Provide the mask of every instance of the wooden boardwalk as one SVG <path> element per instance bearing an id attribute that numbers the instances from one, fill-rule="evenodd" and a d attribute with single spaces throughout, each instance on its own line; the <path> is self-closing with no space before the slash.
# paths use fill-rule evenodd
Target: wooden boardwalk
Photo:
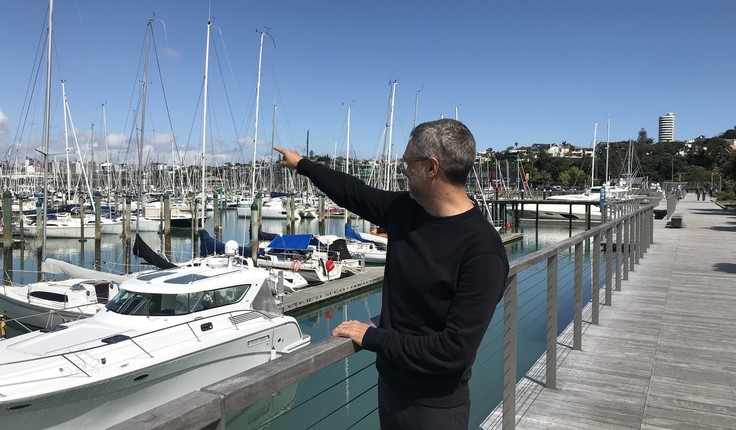
<path id="1" fill-rule="evenodd" d="M 524 399 L 528 407 L 517 399 L 517 425 L 518 429 L 736 429 L 736 211 L 723 210 L 711 201 L 695 201 L 695 195 L 689 194 L 678 203 L 677 211 L 683 215 L 682 228 L 666 228 L 667 220 L 654 220 L 654 242 L 613 297 L 612 306 L 602 306 L 599 325 L 586 325 L 581 351 L 567 351 L 563 362 L 558 362 L 557 388 L 538 390 L 531 399 Z"/>

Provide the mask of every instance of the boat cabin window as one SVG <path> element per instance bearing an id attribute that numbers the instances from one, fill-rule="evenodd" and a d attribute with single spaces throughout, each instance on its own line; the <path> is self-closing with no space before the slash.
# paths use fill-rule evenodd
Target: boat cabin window
<path id="1" fill-rule="evenodd" d="M 68 297 L 64 294 L 57 293 L 45 291 L 32 291 L 28 294 L 34 298 L 51 301 L 55 302 L 64 303 L 68 302 Z"/>
<path id="2" fill-rule="evenodd" d="M 193 293 L 183 294 L 164 294 L 142 293 L 122 290 L 105 306 L 109 310 L 120 314 L 129 315 L 156 316 L 173 315 L 182 315 L 232 304 L 241 301 L 250 288 L 250 284 Z"/>

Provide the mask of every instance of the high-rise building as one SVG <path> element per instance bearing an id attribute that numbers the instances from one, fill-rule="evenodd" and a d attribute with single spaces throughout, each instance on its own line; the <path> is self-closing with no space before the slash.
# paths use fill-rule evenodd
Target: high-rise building
<path id="1" fill-rule="evenodd" d="M 670 142 L 674 141 L 675 137 L 674 129 L 675 125 L 674 113 L 671 112 L 659 117 L 659 142 Z"/>

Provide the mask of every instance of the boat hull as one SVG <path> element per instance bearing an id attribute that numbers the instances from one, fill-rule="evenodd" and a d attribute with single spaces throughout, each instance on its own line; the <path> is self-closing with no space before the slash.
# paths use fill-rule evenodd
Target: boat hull
<path id="1" fill-rule="evenodd" d="M 176 398 L 233 375 L 267 362 L 271 359 L 271 342 L 258 341 L 268 335 L 275 339 L 288 337 L 282 330 L 298 330 L 287 323 L 276 327 L 274 331 L 266 329 L 202 349 L 196 352 L 147 366 L 140 364 L 147 361 L 156 361 L 158 356 L 165 355 L 165 351 L 153 352 L 153 357 L 140 355 L 126 363 L 110 363 L 110 367 L 131 369 L 115 376 L 106 376 L 104 357 L 96 357 L 91 354 L 69 354 L 71 361 L 91 376 L 86 376 L 81 372 L 72 377 L 91 380 L 86 384 L 42 395 L 31 396 L 11 401 L 0 401 L 0 420 L 5 428 L 49 428 L 58 429 L 107 428 Z M 200 337 L 199 342 L 207 343 L 206 339 Z M 75 369 L 64 369 L 74 373 Z M 4 390 L 0 384 L 0 394 Z"/>

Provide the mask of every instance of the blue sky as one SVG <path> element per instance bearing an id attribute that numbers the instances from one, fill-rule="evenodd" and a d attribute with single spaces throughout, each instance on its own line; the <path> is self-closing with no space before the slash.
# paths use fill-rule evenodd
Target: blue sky
<path id="1" fill-rule="evenodd" d="M 50 153 L 64 152 L 64 125 L 60 79 L 64 79 L 77 139 L 86 158 L 94 145 L 95 160 L 137 162 L 136 145 L 130 138 L 139 97 L 146 21 L 155 15 L 154 36 L 157 50 L 150 69 L 143 155 L 147 161 L 171 162 L 173 142 L 190 163 L 202 146 L 202 87 L 204 71 L 206 24 L 210 15 L 214 21 L 210 57 L 207 147 L 208 164 L 251 161 L 253 148 L 255 94 L 260 28 L 270 33 L 264 44 L 258 137 L 260 157 L 271 152 L 272 106 L 276 104 L 275 144 L 304 150 L 309 129 L 311 150 L 322 154 L 345 153 L 347 105 L 352 105 L 351 152 L 362 158 L 375 158 L 382 149 L 392 79 L 397 81 L 392 152 L 402 153 L 417 111 L 417 122 L 458 115 L 475 134 L 479 150 L 564 142 L 590 147 L 596 121 L 599 141 L 604 141 L 609 117 L 611 141 L 635 138 L 642 127 L 656 140 L 658 116 L 675 112 L 677 139 L 717 135 L 736 124 L 734 94 L 736 2 L 731 0 L 607 1 L 538 0 L 496 1 L 272 1 L 268 2 L 168 0 L 56 0 L 54 18 L 54 48 Z M 3 0 L 0 4 L 0 47 L 5 58 L 0 69 L 0 151 L 9 158 L 25 156 L 41 146 L 44 78 L 31 79 L 39 66 L 38 49 L 43 43 L 48 3 L 44 0 Z M 107 139 L 103 136 L 102 104 L 105 103 Z"/>

